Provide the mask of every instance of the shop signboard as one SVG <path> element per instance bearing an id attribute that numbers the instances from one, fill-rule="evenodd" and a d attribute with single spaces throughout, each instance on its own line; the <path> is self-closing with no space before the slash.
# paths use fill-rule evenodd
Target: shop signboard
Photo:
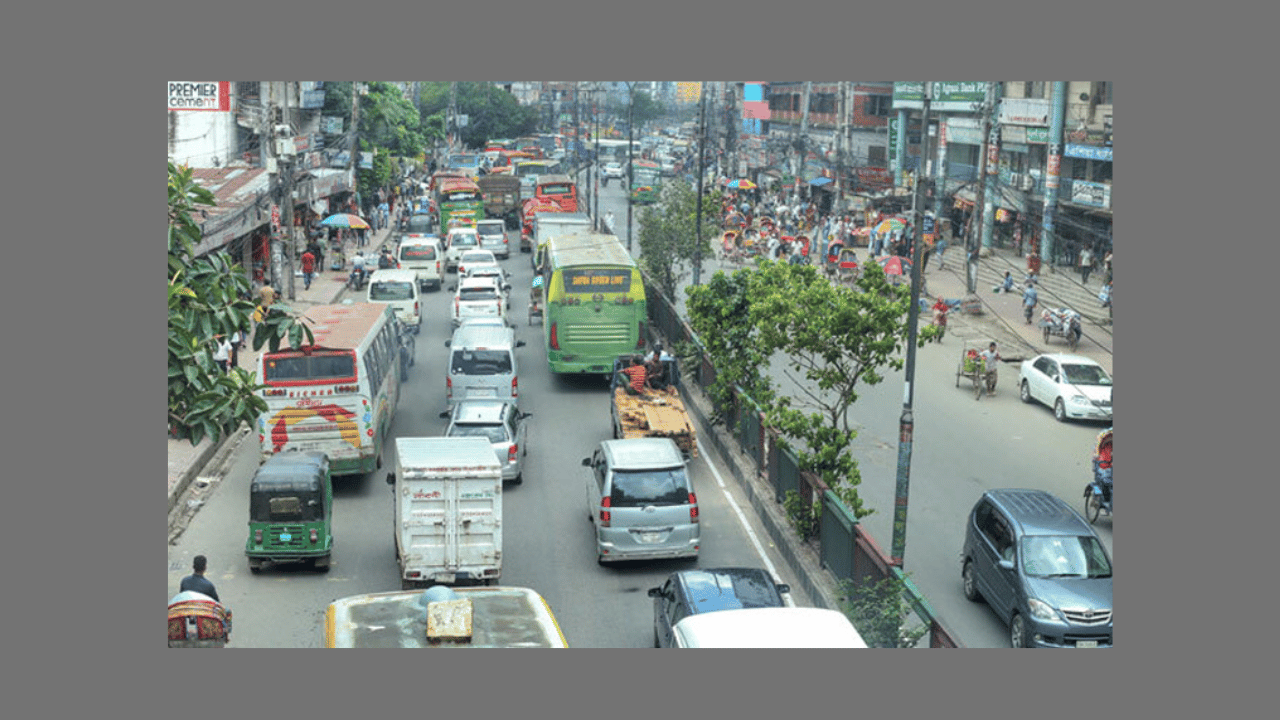
<path id="1" fill-rule="evenodd" d="M 1071 202 L 1078 205 L 1085 205 L 1093 207 L 1110 208 L 1110 185 L 1079 180 L 1072 180 L 1070 192 L 1071 196 Z"/>
<path id="2" fill-rule="evenodd" d="M 1065 145 L 1063 156 L 1087 159 L 1112 162 L 1112 149 L 1108 147 L 1102 147 L 1087 145 L 1069 143 Z"/>
<path id="3" fill-rule="evenodd" d="M 1006 98 L 1001 101 L 998 116 L 1000 124 L 1005 125 L 1034 126 L 1045 126 L 1049 125 L 1050 101 L 1046 99 L 1022 98 Z"/>
<path id="4" fill-rule="evenodd" d="M 987 84 L 981 81 L 971 82 L 936 82 L 931 82 L 931 112 L 973 112 L 983 103 Z M 892 106 L 894 110 L 905 109 L 923 109 L 924 82 L 894 82 Z"/>

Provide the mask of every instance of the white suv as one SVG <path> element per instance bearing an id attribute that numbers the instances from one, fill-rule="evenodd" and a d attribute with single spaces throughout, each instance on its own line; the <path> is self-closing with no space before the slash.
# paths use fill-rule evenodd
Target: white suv
<path id="1" fill-rule="evenodd" d="M 459 282 L 454 301 L 452 323 L 455 328 L 468 318 L 495 318 L 505 321 L 505 289 L 495 277 L 463 277 Z"/>
<path id="2" fill-rule="evenodd" d="M 446 238 L 445 259 L 445 272 L 456 272 L 459 259 L 464 252 L 479 249 L 479 237 L 474 227 L 457 227 L 450 230 Z"/>

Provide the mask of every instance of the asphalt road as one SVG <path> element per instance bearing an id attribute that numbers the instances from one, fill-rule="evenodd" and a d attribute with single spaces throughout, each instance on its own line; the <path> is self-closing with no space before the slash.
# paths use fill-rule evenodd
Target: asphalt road
<path id="1" fill-rule="evenodd" d="M 546 365 L 540 326 L 527 326 L 526 304 L 532 275 L 528 254 L 516 253 L 501 263 L 511 275 L 513 289 L 510 316 L 525 347 L 518 349 L 521 410 L 531 412 L 524 484 L 504 489 L 504 555 L 502 584 L 531 586 L 546 597 L 572 647 L 650 647 L 652 643 L 652 600 L 645 593 L 676 569 L 737 565 L 775 568 L 779 581 L 800 587 L 791 571 L 769 547 L 764 532 L 745 498 L 724 481 L 725 470 L 713 468 L 707 446 L 690 467 L 699 502 L 702 527 L 702 552 L 697 561 L 672 561 L 600 566 L 595 562 L 593 529 L 586 512 L 585 489 L 588 471 L 579 462 L 611 434 L 607 387 L 602 377 L 553 377 Z M 209 556 L 209 576 L 235 615 L 231 647 L 320 647 L 324 607 L 333 599 L 354 594 L 400 589 L 393 547 L 391 490 L 384 480 L 390 464 L 368 475 L 338 478 L 335 483 L 333 568 L 326 575 L 284 565 L 251 575 L 243 554 L 247 531 L 248 485 L 257 466 L 256 442 L 244 442 L 231 467 L 169 551 L 168 586 L 175 590 L 193 554 Z M 453 274 L 441 292 L 425 294 L 423 328 L 416 344 L 416 362 L 405 385 L 392 427 L 392 437 L 441 435 L 446 421 L 437 416 L 446 409 L 444 377 Z M 813 604 L 798 591 L 792 600 L 798 605 Z M 393 458 L 393 445 L 388 442 L 383 457 Z"/>

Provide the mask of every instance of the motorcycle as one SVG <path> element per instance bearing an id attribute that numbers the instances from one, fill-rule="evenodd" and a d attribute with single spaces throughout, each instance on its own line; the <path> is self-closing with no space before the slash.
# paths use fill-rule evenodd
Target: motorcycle
<path id="1" fill-rule="evenodd" d="M 1095 452 L 1092 459 L 1094 478 L 1084 489 L 1084 504 L 1086 517 L 1091 524 L 1095 522 L 1101 513 L 1105 512 L 1108 516 L 1112 516 L 1113 506 L 1112 460 L 1111 456 L 1113 431 L 1109 428 L 1100 434 Z"/>
<path id="2" fill-rule="evenodd" d="M 368 279 L 367 272 L 364 268 L 354 268 L 351 272 L 348 279 L 347 285 L 350 290 L 357 292 L 362 291 Z"/>

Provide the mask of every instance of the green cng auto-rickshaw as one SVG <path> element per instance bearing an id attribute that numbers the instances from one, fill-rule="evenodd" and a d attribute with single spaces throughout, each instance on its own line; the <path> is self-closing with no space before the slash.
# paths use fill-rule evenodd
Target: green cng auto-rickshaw
<path id="1" fill-rule="evenodd" d="M 271 456 L 258 470 L 250 485 L 249 512 L 249 537 L 246 544 L 246 554 L 252 572 L 259 573 L 264 562 L 310 562 L 315 570 L 326 572 L 329 568 L 333 539 L 331 519 L 332 507 L 332 490 L 328 456 L 323 453 L 288 451 Z"/>

